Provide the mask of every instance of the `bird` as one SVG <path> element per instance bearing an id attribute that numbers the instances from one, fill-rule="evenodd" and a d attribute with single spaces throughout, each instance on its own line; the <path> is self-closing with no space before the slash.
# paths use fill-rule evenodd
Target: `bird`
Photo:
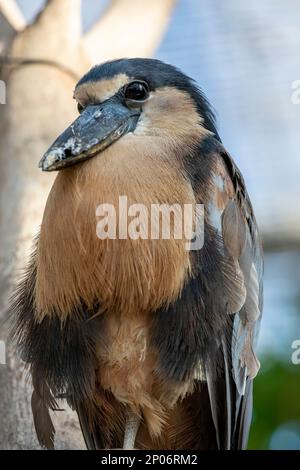
<path id="1" fill-rule="evenodd" d="M 55 432 L 49 411 L 59 409 L 59 400 L 65 399 L 76 412 L 87 449 L 220 449 L 243 449 L 247 447 L 252 414 L 253 381 L 260 366 L 255 352 L 262 313 L 263 252 L 258 227 L 242 174 L 221 141 L 216 125 L 215 113 L 197 83 L 176 67 L 156 59 L 144 58 L 123 58 L 93 66 L 76 84 L 73 97 L 77 102 L 78 117 L 55 141 L 43 156 L 39 164 L 42 171 L 56 171 L 57 175 L 47 200 L 39 233 L 33 242 L 32 255 L 15 290 L 12 306 L 12 336 L 32 377 L 32 411 L 37 437 L 42 447 L 54 448 Z M 153 205 L 203 206 L 203 242 L 200 249 L 191 249 L 192 237 L 157 237 L 153 239 L 141 229 L 136 237 L 99 235 L 97 231 L 98 207 L 118 207 L 119 197 L 126 197 L 129 205 L 138 204 L 146 209 Z M 116 224 L 120 224 L 121 211 L 117 211 Z"/>

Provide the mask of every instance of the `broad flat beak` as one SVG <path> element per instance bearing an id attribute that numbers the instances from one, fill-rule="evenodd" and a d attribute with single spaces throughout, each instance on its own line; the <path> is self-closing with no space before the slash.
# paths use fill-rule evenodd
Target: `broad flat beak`
<path id="1" fill-rule="evenodd" d="M 123 135 L 134 130 L 141 112 L 137 109 L 129 109 L 114 97 L 101 104 L 91 105 L 87 106 L 76 120 L 61 134 L 44 155 L 39 163 L 39 167 L 44 171 L 56 171 L 83 161 L 99 153 L 121 137 Z"/>

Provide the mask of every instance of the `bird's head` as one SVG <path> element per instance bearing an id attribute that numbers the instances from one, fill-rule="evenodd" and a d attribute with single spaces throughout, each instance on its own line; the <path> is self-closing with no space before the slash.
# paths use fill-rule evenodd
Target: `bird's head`
<path id="1" fill-rule="evenodd" d="M 192 135 L 196 138 L 202 132 L 217 134 L 215 127 L 213 114 L 205 98 L 192 80 L 174 67 L 158 60 L 157 59 L 122 59 L 109 62 L 96 66 L 80 79 L 75 88 L 74 95 L 80 115 L 56 140 L 42 158 L 39 165 L 44 171 L 55 171 L 81 162 L 98 154 L 126 134 L 131 133 L 135 136 L 169 139 L 174 142 L 181 139 L 187 141 Z"/>

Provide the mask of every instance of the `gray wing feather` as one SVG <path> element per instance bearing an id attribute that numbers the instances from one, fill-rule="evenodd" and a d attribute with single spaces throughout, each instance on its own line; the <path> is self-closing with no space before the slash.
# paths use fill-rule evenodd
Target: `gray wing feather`
<path id="1" fill-rule="evenodd" d="M 216 222 L 216 214 L 219 214 L 219 220 L 215 227 L 223 241 L 223 250 L 224 264 L 223 273 L 227 303 L 227 311 L 221 314 L 229 314 L 232 320 L 227 339 L 221 339 L 221 349 L 223 357 L 223 375 L 218 378 L 212 371 L 211 366 L 207 366 L 206 373 L 213 421 L 216 429 L 218 447 L 225 449 L 245 449 L 247 445 L 252 413 L 252 382 L 259 369 L 259 362 L 255 353 L 255 348 L 261 316 L 262 306 L 262 251 L 255 219 L 249 198 L 247 194 L 242 176 L 225 149 L 216 155 L 215 164 L 215 187 L 209 207 L 213 212 L 213 218 Z"/>

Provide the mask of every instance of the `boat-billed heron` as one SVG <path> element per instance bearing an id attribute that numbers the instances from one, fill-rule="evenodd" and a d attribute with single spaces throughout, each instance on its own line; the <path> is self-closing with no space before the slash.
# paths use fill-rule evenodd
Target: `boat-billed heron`
<path id="1" fill-rule="evenodd" d="M 252 382 L 259 368 L 255 347 L 262 309 L 262 253 L 255 217 L 242 175 L 231 157 L 222 144 L 215 125 L 214 115 L 206 99 L 193 80 L 174 67 L 157 60 L 136 58 L 116 60 L 92 68 L 76 85 L 74 95 L 80 115 L 56 140 L 40 161 L 42 171 L 58 171 L 46 205 L 41 227 L 29 265 L 16 293 L 13 309 L 16 321 L 13 330 L 24 360 L 30 368 L 33 385 L 32 408 L 37 435 L 42 446 L 53 447 L 55 433 L 49 411 L 56 408 L 57 399 L 66 398 L 77 413 L 86 445 L 89 449 L 120 448 L 155 449 L 239 449 L 246 447 L 252 411 Z M 126 197 L 129 205 L 148 208 L 152 205 L 203 205 L 203 246 L 198 249 L 187 249 L 187 236 L 153 237 L 141 230 L 136 237 L 123 236 L 98 236 L 99 207 L 116 207 L 115 222 L 120 225 L 119 197 Z"/>

